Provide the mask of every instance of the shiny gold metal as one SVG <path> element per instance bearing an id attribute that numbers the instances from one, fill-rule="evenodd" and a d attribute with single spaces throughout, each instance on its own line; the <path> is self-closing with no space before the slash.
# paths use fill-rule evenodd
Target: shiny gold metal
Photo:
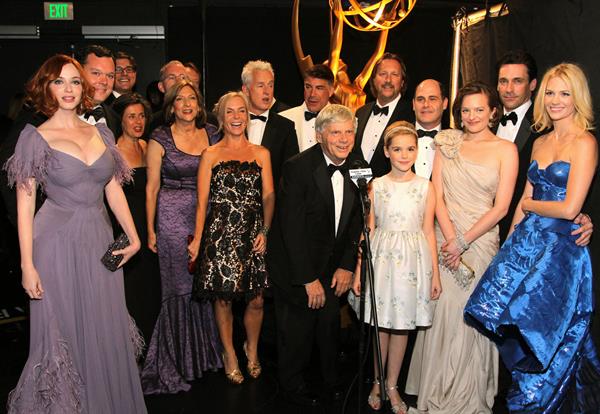
<path id="1" fill-rule="evenodd" d="M 342 4 L 342 0 L 329 0 L 330 10 L 330 46 L 328 60 L 324 62 L 330 67 L 335 77 L 335 90 L 333 100 L 355 110 L 365 103 L 366 96 L 364 89 L 371 75 L 375 64 L 385 51 L 389 30 L 397 26 L 412 11 L 417 0 L 382 0 L 372 5 L 362 5 L 355 0 L 347 0 L 351 6 L 345 10 Z M 347 72 L 347 66 L 341 58 L 344 24 L 360 31 L 379 32 L 378 40 L 373 53 L 358 76 L 352 82 Z M 292 37 L 293 47 L 299 68 L 302 74 L 313 64 L 312 56 L 304 54 L 301 43 L 299 31 L 299 8 L 300 0 L 294 0 L 292 15 Z"/>

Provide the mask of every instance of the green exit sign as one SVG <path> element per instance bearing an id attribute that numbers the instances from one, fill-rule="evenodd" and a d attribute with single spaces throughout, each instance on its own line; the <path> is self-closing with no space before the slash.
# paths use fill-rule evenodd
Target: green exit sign
<path id="1" fill-rule="evenodd" d="M 44 2 L 44 12 L 45 20 L 74 20 L 73 9 L 73 2 Z"/>

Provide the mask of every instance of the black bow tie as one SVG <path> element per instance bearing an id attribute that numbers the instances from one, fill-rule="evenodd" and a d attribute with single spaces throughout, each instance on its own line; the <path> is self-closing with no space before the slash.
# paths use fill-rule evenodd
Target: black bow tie
<path id="1" fill-rule="evenodd" d="M 268 117 L 260 115 L 256 115 L 251 113 L 250 115 L 250 119 L 253 120 L 259 120 L 263 122 L 266 122 Z"/>
<path id="2" fill-rule="evenodd" d="M 419 138 L 426 136 L 433 138 L 437 135 L 438 131 L 436 130 L 429 130 L 417 129 L 417 134 Z"/>
<path id="3" fill-rule="evenodd" d="M 336 172 L 334 171 L 341 171 L 339 172 L 342 173 L 342 176 L 347 169 L 347 168 L 344 164 L 342 165 L 329 164 L 327 167 L 330 177 Z"/>
<path id="4" fill-rule="evenodd" d="M 304 117 L 306 121 L 310 121 L 312 119 L 316 118 L 318 114 L 318 113 L 311 112 L 309 111 L 305 111 L 304 113 Z"/>
<path id="5" fill-rule="evenodd" d="M 516 125 L 518 118 L 517 114 L 515 112 L 511 112 L 507 114 L 505 114 L 501 117 L 500 122 L 502 126 L 506 126 L 507 125 L 507 121 L 511 121 L 513 125 Z"/>
<path id="6" fill-rule="evenodd" d="M 105 118 L 105 114 L 104 110 L 102 106 L 98 106 L 92 110 L 85 113 L 85 118 L 88 119 L 92 116 L 96 122 L 103 118 Z"/>
<path id="7" fill-rule="evenodd" d="M 372 111 L 374 115 L 378 115 L 382 114 L 387 116 L 389 112 L 389 108 L 388 106 L 380 107 L 378 105 L 374 105 Z"/>

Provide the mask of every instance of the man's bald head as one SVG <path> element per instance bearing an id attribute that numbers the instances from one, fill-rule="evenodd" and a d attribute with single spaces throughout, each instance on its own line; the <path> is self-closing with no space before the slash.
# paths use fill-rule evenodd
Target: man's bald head
<path id="1" fill-rule="evenodd" d="M 442 83 L 433 79 L 426 79 L 417 85 L 413 100 L 413 108 L 416 120 L 421 126 L 427 130 L 431 130 L 441 124 L 443 113 L 447 108 L 448 100 Z"/>

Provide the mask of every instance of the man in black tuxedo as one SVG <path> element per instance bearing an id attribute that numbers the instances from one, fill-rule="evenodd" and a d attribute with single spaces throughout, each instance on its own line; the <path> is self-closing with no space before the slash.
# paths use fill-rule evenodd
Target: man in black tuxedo
<path id="1" fill-rule="evenodd" d="M 93 100 L 94 106 L 91 110 L 79 117 L 86 122 L 93 125 L 97 123 L 105 123 L 117 139 L 121 133 L 121 121 L 118 116 L 105 101 L 112 95 L 115 78 L 115 58 L 112 51 L 102 46 L 96 45 L 89 45 L 80 50 L 76 54 L 76 58 L 81 64 L 83 68 L 85 78 L 94 88 L 94 93 Z"/>
<path id="2" fill-rule="evenodd" d="M 375 178 L 381 176 L 389 172 L 391 168 L 389 159 L 385 156 L 383 148 L 383 133 L 386 127 L 392 123 L 400 120 L 413 121 L 413 116 L 410 101 L 403 96 L 407 89 L 406 76 L 406 68 L 403 61 L 398 55 L 391 53 L 385 53 L 377 62 L 374 67 L 372 76 L 370 80 L 371 92 L 376 97 L 376 101 L 367 103 L 356 111 L 356 116 L 358 123 L 354 153 L 368 162 Z"/>
<path id="3" fill-rule="evenodd" d="M 417 85 L 412 103 L 412 107 L 415 115 L 415 126 L 418 136 L 418 151 L 417 158 L 414 165 L 415 173 L 423 178 L 430 179 L 433 167 L 433 162 L 435 154 L 435 148 L 433 142 L 435 136 L 442 128 L 442 120 L 444 111 L 447 109 L 448 101 L 443 85 L 439 81 L 432 79 L 426 79 Z"/>
<path id="4" fill-rule="evenodd" d="M 299 152 L 294 123 L 288 119 L 276 113 L 272 108 L 274 92 L 274 72 L 271 63 L 259 60 L 248 62 L 243 68 L 241 76 L 243 93 L 247 96 L 249 101 L 250 119 L 248 127 L 248 138 L 251 143 L 264 146 L 270 151 L 273 179 L 276 191 L 278 188 L 282 166 L 285 161 Z"/>
<path id="5" fill-rule="evenodd" d="M 269 237 L 268 254 L 274 291 L 276 317 L 278 332 L 278 373 L 282 389 L 292 401 L 302 404 L 317 404 L 318 398 L 307 387 L 303 375 L 309 363 L 314 339 L 317 343 L 320 353 L 321 370 L 326 392 L 333 398 L 339 396 L 337 370 L 337 352 L 340 328 L 339 297 L 349 289 L 355 267 L 361 219 L 357 189 L 351 181 L 347 170 L 348 158 L 354 143 L 355 129 L 353 115 L 348 108 L 336 104 L 326 106 L 317 116 L 315 126 L 318 144 L 293 157 L 284 164 L 278 198 L 276 216 Z"/>
<path id="6" fill-rule="evenodd" d="M 532 56 L 525 51 L 508 51 L 498 62 L 496 67 L 498 75 L 497 88 L 503 107 L 503 115 L 495 132 L 497 136 L 515 143 L 519 152 L 519 169 L 515 188 L 508 213 L 499 223 L 501 241 L 505 241 L 516 208 L 521 197 L 527 180 L 527 172 L 531 157 L 533 143 L 540 134 L 532 130 L 533 114 L 532 95 L 537 85 L 537 65 Z"/>

